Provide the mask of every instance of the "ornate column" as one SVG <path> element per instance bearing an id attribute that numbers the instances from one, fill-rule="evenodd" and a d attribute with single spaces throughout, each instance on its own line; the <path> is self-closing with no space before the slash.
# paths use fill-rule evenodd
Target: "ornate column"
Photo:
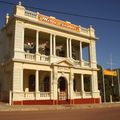
<path id="1" fill-rule="evenodd" d="M 52 36 L 54 35 L 50 34 L 50 56 L 54 55 L 53 54 L 53 50 L 52 41 Z"/>
<path id="2" fill-rule="evenodd" d="M 68 37 L 66 41 L 67 43 L 67 58 L 69 58 L 69 39 Z"/>
<path id="3" fill-rule="evenodd" d="M 84 98 L 84 92 L 85 94 L 84 87 L 84 76 L 85 75 L 81 74 L 81 88 L 82 98 Z"/>
<path id="4" fill-rule="evenodd" d="M 56 56 L 56 37 L 57 36 L 53 35 L 53 55 Z"/>
<path id="5" fill-rule="evenodd" d="M 69 42 L 70 46 L 69 44 L 70 48 L 70 58 L 72 58 L 72 49 L 71 40 L 72 42 L 71 38 Z"/>
<path id="6" fill-rule="evenodd" d="M 22 42 L 22 51 L 24 51 L 24 41 L 26 40 L 24 40 L 25 28 L 23 26 L 22 36 L 22 40 L 21 38 Z"/>
<path id="7" fill-rule="evenodd" d="M 40 71 L 36 70 L 36 75 L 35 79 L 36 77 L 35 86 L 35 91 L 38 92 L 39 92 L 39 72 Z"/>
<path id="8" fill-rule="evenodd" d="M 38 52 L 39 48 L 39 31 L 36 31 L 36 61 L 39 61 L 39 50 Z"/>
<path id="9" fill-rule="evenodd" d="M 57 74 L 58 74 L 57 68 L 58 67 L 54 66 L 53 71 L 53 98 L 54 104 L 57 104 L 58 100 L 58 85 L 57 82 L 58 84 L 57 78 L 58 80 L 57 76 L 58 78 Z"/>
<path id="10" fill-rule="evenodd" d="M 82 42 L 80 40 L 80 61 L 82 67 L 83 58 L 82 51 Z"/>
<path id="11" fill-rule="evenodd" d="M 38 54 L 38 50 L 39 42 L 39 33 L 40 32 L 36 31 L 36 54 Z"/>
<path id="12" fill-rule="evenodd" d="M 70 74 L 70 79 L 69 86 L 68 99 L 70 99 L 70 104 L 74 104 L 74 95 L 73 86 L 74 74 L 72 69 L 69 71 L 71 71 Z"/>
<path id="13" fill-rule="evenodd" d="M 51 100 L 54 100 L 54 82 L 53 79 L 54 81 L 53 76 L 53 71 L 51 71 L 50 80 L 50 90 Z M 53 102 L 53 104 L 54 104 L 54 103 Z"/>

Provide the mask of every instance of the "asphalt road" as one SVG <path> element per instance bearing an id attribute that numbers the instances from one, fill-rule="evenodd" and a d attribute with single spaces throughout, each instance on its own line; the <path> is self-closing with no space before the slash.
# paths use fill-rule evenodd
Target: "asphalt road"
<path id="1" fill-rule="evenodd" d="M 29 111 L 31 112 L 25 111 L 21 111 L 17 112 L 19 111 L 13 112 L 14 111 L 8 112 L 0 112 L 0 120 L 120 120 L 120 107 L 114 107 L 112 108 L 99 108 L 85 109 L 69 110 L 58 110 L 54 111 L 56 110 L 50 111 Z"/>

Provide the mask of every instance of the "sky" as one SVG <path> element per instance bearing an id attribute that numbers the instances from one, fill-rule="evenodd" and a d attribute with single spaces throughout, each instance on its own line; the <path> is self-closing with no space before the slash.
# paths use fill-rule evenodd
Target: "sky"
<path id="1" fill-rule="evenodd" d="M 95 30 L 96 36 L 96 37 L 100 38 L 96 41 L 97 60 L 97 63 L 104 67 L 105 68 L 111 68 L 110 63 L 112 57 L 112 68 L 120 68 L 120 22 L 115 22 L 99 20 L 81 17 L 66 15 L 50 12 L 43 11 L 39 10 L 33 10 L 36 11 L 40 12 L 43 14 L 50 16 L 54 16 L 58 19 L 64 20 L 65 21 L 69 21 L 74 24 L 79 25 L 80 25 L 83 27 L 88 28 L 91 24 Z M 110 19 L 115 19 L 120 20 L 120 0 L 21 0 L 23 7 L 24 5 L 28 6 L 57 11 L 66 12 L 70 13 L 83 15 L 88 16 L 100 17 Z M 14 8 L 14 6 L 6 4 L 4 4 L 0 2 L 0 27 L 1 29 L 4 24 L 5 17 L 6 13 L 7 13 L 11 14 Z M 4 0 L 2 1 L 11 2 L 17 4 L 20 0 Z"/>

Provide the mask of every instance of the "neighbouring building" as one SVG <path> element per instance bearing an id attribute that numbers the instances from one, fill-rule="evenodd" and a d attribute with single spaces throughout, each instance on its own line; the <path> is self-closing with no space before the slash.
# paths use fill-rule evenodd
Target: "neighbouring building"
<path id="1" fill-rule="evenodd" d="M 105 86 L 104 87 L 105 91 L 104 89 L 105 94 L 104 92 L 105 96 L 105 98 L 106 100 L 104 101 L 109 102 L 115 102 L 119 101 L 119 87 L 120 83 L 119 82 L 119 77 L 118 79 L 119 75 L 118 70 L 117 69 L 111 70 L 107 69 L 103 71 L 104 75 L 104 84 Z"/>
<path id="2" fill-rule="evenodd" d="M 5 24 L 1 30 L 0 37 L 0 94 L 1 100 L 8 101 L 12 104 L 16 105 L 17 104 L 64 104 L 70 104 L 93 103 L 100 103 L 100 94 L 98 88 L 97 72 L 96 53 L 96 40 L 95 31 L 91 26 L 88 28 L 84 28 L 80 26 L 75 25 L 67 21 L 63 21 L 56 18 L 52 16 L 49 17 L 37 12 L 30 11 L 20 4 L 16 6 L 13 15 L 9 16 L 7 13 L 6 17 Z"/>

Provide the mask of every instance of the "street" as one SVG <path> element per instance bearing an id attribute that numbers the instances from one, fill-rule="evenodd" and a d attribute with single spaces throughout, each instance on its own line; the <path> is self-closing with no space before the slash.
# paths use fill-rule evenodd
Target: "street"
<path id="1" fill-rule="evenodd" d="M 20 112 L 18 111 L 14 112 L 16 111 L 4 112 L 0 112 L 0 120 L 41 120 L 39 119 L 44 120 L 119 120 L 120 118 L 120 107 L 114 107 L 112 108 L 95 108 L 85 109 L 63 110 L 58 110 L 54 111 L 56 110 L 50 111 L 30 111 L 32 112 L 24 111 L 20 111 Z"/>

